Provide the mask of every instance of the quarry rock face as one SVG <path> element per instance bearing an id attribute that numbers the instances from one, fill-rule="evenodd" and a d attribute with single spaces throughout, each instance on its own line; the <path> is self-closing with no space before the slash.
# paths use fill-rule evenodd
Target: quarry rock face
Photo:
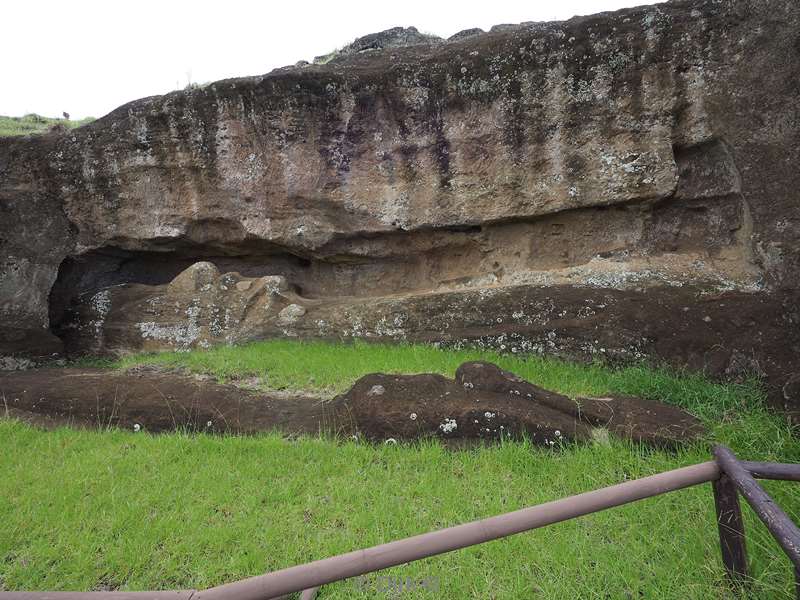
<path id="1" fill-rule="evenodd" d="M 662 361 L 732 378 L 754 372 L 765 377 L 776 405 L 795 411 L 800 342 L 797 280 L 800 275 L 800 161 L 797 63 L 800 58 L 800 6 L 792 0 L 676 1 L 555 23 L 531 23 L 463 33 L 446 42 L 403 28 L 362 38 L 325 64 L 301 64 L 258 77 L 234 79 L 130 103 L 83 128 L 39 137 L 0 140 L 0 357 L 192 347 L 281 336 L 421 341 L 573 356 Z"/>

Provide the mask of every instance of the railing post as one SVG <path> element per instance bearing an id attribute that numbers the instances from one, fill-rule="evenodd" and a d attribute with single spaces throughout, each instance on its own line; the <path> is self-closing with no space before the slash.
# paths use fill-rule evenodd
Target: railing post
<path id="1" fill-rule="evenodd" d="M 728 476 L 723 473 L 718 480 L 712 482 L 713 487 L 722 558 L 725 567 L 730 580 L 736 588 L 745 582 L 747 575 L 747 559 L 744 527 L 741 510 L 736 487 Z"/>

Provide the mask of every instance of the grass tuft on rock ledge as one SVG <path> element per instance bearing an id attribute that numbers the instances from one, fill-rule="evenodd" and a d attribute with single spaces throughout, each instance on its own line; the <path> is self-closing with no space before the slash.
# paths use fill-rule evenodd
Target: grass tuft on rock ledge
<path id="1" fill-rule="evenodd" d="M 431 530 L 516 509 L 709 459 L 709 439 L 675 452 L 654 451 L 621 440 L 544 450 L 525 441 L 450 451 L 434 440 L 392 446 L 308 437 L 286 439 L 278 434 L 235 436 L 178 433 L 155 435 L 116 430 L 44 432 L 11 420 L 0 420 L 0 530 L 0 589 L 129 590 L 206 587 Z M 684 600 L 731 597 L 720 560 L 712 494 L 707 484 L 400 567 L 369 577 L 365 587 L 347 581 L 322 588 L 321 599 L 375 598 L 380 575 L 434 581 L 439 590 L 403 594 L 410 598 L 651 598 Z M 330 392 L 347 388 L 358 377 L 369 372 L 439 372 L 450 376 L 464 360 L 488 359 L 542 386 L 570 394 L 631 393 L 682 404 L 710 425 L 713 439 L 731 446 L 743 459 L 800 461 L 800 442 L 783 419 L 763 408 L 758 383 L 718 384 L 700 377 L 640 366 L 617 369 L 537 357 L 500 356 L 483 352 L 441 350 L 426 346 L 343 345 L 317 342 L 275 341 L 196 352 L 133 356 L 110 365 L 117 368 L 154 364 L 212 374 L 226 380 L 258 377 L 264 386 Z M 793 580 L 788 561 L 753 513 L 744 505 L 753 580 L 746 598 L 793 598 Z M 765 481 L 765 485 L 792 518 L 800 518 L 798 484 Z"/>

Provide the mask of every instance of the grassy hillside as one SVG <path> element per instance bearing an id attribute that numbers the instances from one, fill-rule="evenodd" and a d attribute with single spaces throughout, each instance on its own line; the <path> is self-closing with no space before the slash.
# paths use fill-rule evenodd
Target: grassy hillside
<path id="1" fill-rule="evenodd" d="M 81 120 L 73 120 L 49 118 L 34 114 L 29 114 L 22 117 L 16 117 L 0 116 L 0 137 L 31 135 L 45 132 L 54 126 L 60 125 L 70 129 L 80 126 L 95 120 L 91 117 Z"/>
<path id="2" fill-rule="evenodd" d="M 0 508 L 0 589 L 136 589 L 204 587 L 515 509 L 709 459 L 710 441 L 723 442 L 746 459 L 800 461 L 800 442 L 782 418 L 763 409 L 757 383 L 717 385 L 700 377 L 640 367 L 617 370 L 597 365 L 577 365 L 549 359 L 445 351 L 425 346 L 341 345 L 279 341 L 199 352 L 131 357 L 111 366 L 153 363 L 212 373 L 227 379 L 257 378 L 261 386 L 332 391 L 342 389 L 364 372 L 378 370 L 401 372 L 437 371 L 450 375 L 463 359 L 490 358 L 539 384 L 567 393 L 629 392 L 679 403 L 703 418 L 713 438 L 676 452 L 656 451 L 618 441 L 544 450 L 523 441 L 451 451 L 432 441 L 392 446 L 317 438 L 287 439 L 275 433 L 248 437 L 175 434 L 155 435 L 116 430 L 44 432 L 10 420 L 0 421 Z M 380 575 L 431 580 L 439 589 L 403 593 L 408 598 L 552 599 L 599 598 L 720 599 L 730 597 L 720 560 L 711 487 L 707 484 L 394 569 Z M 746 598 L 794 598 L 789 562 L 745 504 L 748 547 L 754 579 Z M 324 587 L 320 599 L 376 598 L 377 574 L 362 584 L 346 582 Z M 800 519 L 798 484 L 766 481 L 765 486 L 795 520 Z"/>

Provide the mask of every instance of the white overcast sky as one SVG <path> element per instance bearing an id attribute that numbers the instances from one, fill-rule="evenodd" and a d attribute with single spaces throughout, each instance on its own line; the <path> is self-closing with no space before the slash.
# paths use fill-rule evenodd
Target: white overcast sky
<path id="1" fill-rule="evenodd" d="M 236 0 L 195 1 L 146 0 L 124 1 L 64 0 L 0 0 L 0 115 L 18 116 L 32 112 L 55 117 L 67 110 L 72 118 L 99 117 L 128 101 L 184 87 L 188 81 L 200 83 L 238 76 L 256 75 L 325 53 L 366 34 L 397 26 L 416 26 L 419 30 L 447 37 L 465 28 L 478 27 L 488 30 L 494 24 L 557 20 L 647 3 L 643 0 L 482 0 L 478 2 L 430 0 L 314 1 L 282 0 L 278 2 Z"/>

